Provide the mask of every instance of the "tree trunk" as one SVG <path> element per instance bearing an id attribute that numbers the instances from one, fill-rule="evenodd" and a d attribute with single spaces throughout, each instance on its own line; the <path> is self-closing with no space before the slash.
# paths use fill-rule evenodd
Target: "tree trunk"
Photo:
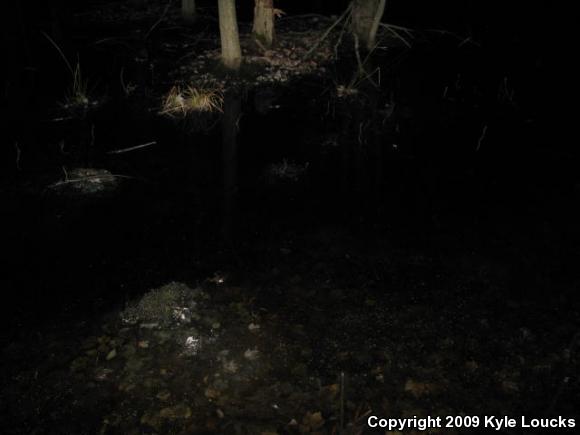
<path id="1" fill-rule="evenodd" d="M 196 1 L 194 0 L 182 0 L 181 5 L 182 14 L 182 18 L 187 22 L 191 23 L 195 21 L 196 15 Z"/>
<path id="2" fill-rule="evenodd" d="M 384 12 L 386 0 L 353 0 L 352 5 L 352 30 L 354 34 L 368 51 L 374 49 L 376 42 L 376 36 L 381 19 Z"/>
<path id="3" fill-rule="evenodd" d="M 255 0 L 253 28 L 253 33 L 257 40 L 266 48 L 270 48 L 273 44 L 275 36 L 274 19 L 274 13 L 273 0 Z"/>
<path id="4" fill-rule="evenodd" d="M 235 0 L 218 0 L 219 19 L 222 54 L 222 61 L 225 67 L 229 69 L 238 70 L 241 64 L 242 57 L 241 52 L 237 19 L 236 11 Z"/>

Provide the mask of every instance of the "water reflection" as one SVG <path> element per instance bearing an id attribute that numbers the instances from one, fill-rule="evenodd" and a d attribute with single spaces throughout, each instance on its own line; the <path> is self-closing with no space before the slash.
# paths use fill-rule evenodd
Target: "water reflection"
<path id="1" fill-rule="evenodd" d="M 241 96 L 235 92 L 229 92 L 225 95 L 224 102 L 224 112 L 221 126 L 222 130 L 222 152 L 223 174 L 223 192 L 222 215 L 222 226 L 221 230 L 224 243 L 228 243 L 232 241 L 232 232 L 234 220 L 237 185 L 237 165 L 238 143 L 237 139 L 238 129 L 238 124 L 241 114 Z"/>

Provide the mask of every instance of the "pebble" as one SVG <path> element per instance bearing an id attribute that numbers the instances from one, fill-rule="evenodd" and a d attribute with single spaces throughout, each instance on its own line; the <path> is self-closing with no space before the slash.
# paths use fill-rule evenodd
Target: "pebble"
<path id="1" fill-rule="evenodd" d="M 106 359 L 108 361 L 114 359 L 117 355 L 117 353 L 115 349 L 113 349 L 107 354 Z"/>

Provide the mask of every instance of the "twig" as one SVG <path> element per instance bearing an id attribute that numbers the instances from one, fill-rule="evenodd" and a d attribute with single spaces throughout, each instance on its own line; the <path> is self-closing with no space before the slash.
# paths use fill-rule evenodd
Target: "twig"
<path id="1" fill-rule="evenodd" d="M 337 25 L 344 19 L 349 16 L 352 10 L 352 4 L 350 4 L 341 15 L 325 32 L 322 36 L 312 47 L 305 55 L 303 59 L 304 60 L 308 59 L 310 56 L 320 45 L 328 36 Z"/>
<path id="2" fill-rule="evenodd" d="M 359 39 L 358 37 L 355 32 L 355 34 L 353 34 L 354 38 L 354 44 L 355 56 L 357 61 L 358 71 L 358 76 L 362 75 L 365 71 L 361 60 L 359 46 Z"/>
<path id="3" fill-rule="evenodd" d="M 157 142 L 155 141 L 151 141 L 153 142 L 150 142 L 134 146 L 122 149 L 118 149 L 107 152 L 107 154 L 119 154 L 136 150 L 144 148 L 153 145 L 157 144 Z"/>
<path id="4" fill-rule="evenodd" d="M 262 51 L 265 54 L 268 50 L 260 41 L 258 37 L 254 38 L 254 41 Z"/>
<path id="5" fill-rule="evenodd" d="M 21 170 L 20 163 L 21 154 L 21 150 L 18 144 L 18 142 L 15 142 L 14 144 L 16 151 L 16 167 L 19 172 Z"/>
<path id="6" fill-rule="evenodd" d="M 380 26 L 386 29 L 395 35 L 396 38 L 400 40 L 409 48 L 411 48 L 411 44 L 403 37 L 397 32 L 397 30 L 401 30 L 406 32 L 411 37 L 410 30 L 401 27 L 388 24 L 380 23 Z"/>
<path id="7" fill-rule="evenodd" d="M 334 47 L 335 58 L 338 58 L 338 48 L 342 42 L 344 35 L 346 32 L 349 26 L 350 21 L 352 17 L 348 16 L 345 20 L 339 35 L 335 44 Z"/>
<path id="8" fill-rule="evenodd" d="M 102 174 L 98 175 L 88 176 L 85 177 L 72 179 L 67 179 L 63 181 L 59 181 L 54 183 L 47 186 L 47 188 L 54 188 L 62 185 L 71 184 L 82 182 L 93 179 L 105 178 L 112 177 L 116 178 L 133 179 L 138 179 L 140 178 L 129 176 L 124 175 L 108 174 Z M 67 177 L 68 178 L 68 174 Z"/>
<path id="9" fill-rule="evenodd" d="M 488 127 L 487 123 L 483 128 L 482 132 L 478 140 L 477 146 L 476 148 L 476 152 L 479 151 L 479 150 L 486 135 Z"/>
<path id="10" fill-rule="evenodd" d="M 464 37 L 457 34 L 456 33 L 445 30 L 439 29 L 426 29 L 425 32 L 436 33 L 442 34 L 443 35 L 450 36 L 460 41 L 461 41 L 457 47 L 461 47 L 466 44 L 469 43 L 475 46 L 480 47 L 481 47 L 481 44 L 475 41 L 474 41 L 472 37 Z"/>
<path id="11" fill-rule="evenodd" d="M 167 14 L 172 3 L 172 0 L 169 0 L 161 16 L 160 17 L 153 25 L 146 34 L 144 38 L 146 40 L 152 32 L 163 20 Z"/>
<path id="12" fill-rule="evenodd" d="M 64 61 L 72 76 L 75 77 L 75 73 L 71 65 L 61 49 L 56 43 L 48 34 L 43 31 L 41 31 L 41 32 L 55 48 L 58 52 Z"/>
<path id="13" fill-rule="evenodd" d="M 58 122 L 70 120 L 75 118 L 72 116 L 68 116 L 66 117 L 59 117 L 48 120 L 48 121 L 53 122 Z"/>

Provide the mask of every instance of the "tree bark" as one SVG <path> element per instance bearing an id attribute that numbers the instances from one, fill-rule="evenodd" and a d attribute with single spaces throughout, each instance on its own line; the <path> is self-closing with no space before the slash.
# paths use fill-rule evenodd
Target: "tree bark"
<path id="1" fill-rule="evenodd" d="M 253 33 L 259 42 L 267 48 L 269 48 L 273 45 L 275 37 L 274 16 L 273 0 L 255 0 L 253 28 Z"/>
<path id="2" fill-rule="evenodd" d="M 366 50 L 371 51 L 376 46 L 376 36 L 380 22 L 384 12 L 386 0 L 353 0 L 352 5 L 352 30 L 355 35 L 364 46 Z"/>
<path id="3" fill-rule="evenodd" d="M 195 21 L 196 15 L 196 1 L 194 0 L 182 0 L 181 5 L 182 14 L 182 18 L 187 22 L 191 23 Z"/>
<path id="4" fill-rule="evenodd" d="M 222 62 L 227 69 L 238 70 L 241 64 L 242 59 L 236 11 L 235 0 L 218 0 L 219 18 L 220 31 L 222 55 Z"/>

